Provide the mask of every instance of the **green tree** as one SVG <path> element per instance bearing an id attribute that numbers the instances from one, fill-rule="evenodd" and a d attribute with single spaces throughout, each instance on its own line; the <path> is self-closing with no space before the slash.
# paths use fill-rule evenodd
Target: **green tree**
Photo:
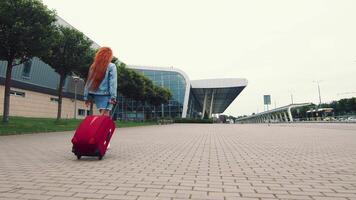
<path id="1" fill-rule="evenodd" d="M 84 52 L 83 59 L 83 65 L 80 65 L 74 68 L 73 71 L 74 73 L 83 79 L 86 80 L 87 78 L 90 66 L 93 62 L 95 54 L 96 54 L 97 50 L 91 48 Z"/>
<path id="2" fill-rule="evenodd" d="M 10 87 L 12 70 L 15 63 L 18 65 L 35 56 L 40 57 L 46 52 L 55 26 L 54 23 L 56 20 L 54 11 L 50 10 L 38 0 L 0 0 L 0 7 L 0 60 L 4 60 L 7 61 L 4 98 L 3 115 L 3 122 L 8 122 L 10 97 Z"/>
<path id="3" fill-rule="evenodd" d="M 84 36 L 84 34 L 74 29 L 66 27 L 59 26 L 53 37 L 52 43 L 48 52 L 42 59 L 53 68 L 59 74 L 58 95 L 58 100 L 57 121 L 61 118 L 63 87 L 66 77 L 76 70 L 84 68 L 84 66 L 89 66 L 91 62 L 91 56 L 93 52 L 91 49 L 92 42 Z"/>
<path id="4" fill-rule="evenodd" d="M 144 80 L 142 77 L 142 75 L 131 69 L 125 67 L 125 64 L 120 64 L 119 63 L 117 72 L 118 74 L 118 89 L 119 91 L 124 97 L 129 98 L 140 101 L 140 100 L 144 99 L 144 89 L 145 91 L 144 84 Z"/>
<path id="5" fill-rule="evenodd" d="M 332 102 L 327 106 L 333 108 L 336 115 L 340 115 L 347 114 L 355 113 L 356 111 L 356 99 L 354 96 L 353 98 L 343 99 L 338 100 L 340 101 L 334 101 Z"/>
<path id="6" fill-rule="evenodd" d="M 307 111 L 312 110 L 314 110 L 318 108 L 333 108 L 334 114 L 336 115 L 340 115 L 351 114 L 356 113 L 356 99 L 354 96 L 353 98 L 343 99 L 341 99 L 337 101 L 333 101 L 329 103 L 324 103 L 319 106 L 318 106 L 314 104 L 298 108 L 292 109 L 292 114 L 294 118 L 308 118 Z"/>
<path id="7" fill-rule="evenodd" d="M 154 91 L 154 88 L 155 86 L 151 80 L 146 77 L 143 78 L 144 84 L 144 101 L 149 102 L 150 102 L 151 98 L 152 98 L 156 95 Z"/>
<path id="8" fill-rule="evenodd" d="M 114 55 L 111 62 L 116 64 L 118 66 L 122 63 L 118 60 L 117 56 L 116 58 Z"/>
<path id="9" fill-rule="evenodd" d="M 167 104 L 171 98 L 172 96 L 171 92 L 167 89 L 159 86 L 153 85 L 152 91 L 151 95 L 147 97 L 147 102 L 154 107 L 155 112 L 156 111 L 156 107 L 161 105 L 163 104 Z M 155 114 L 155 118 L 157 117 Z M 156 112 L 155 113 L 156 115 Z"/>
<path id="10" fill-rule="evenodd" d="M 158 86 L 155 86 L 159 88 L 158 93 L 159 91 L 158 95 L 160 96 L 161 103 L 163 104 L 167 104 L 172 97 L 172 94 L 170 90 L 169 89 Z"/>

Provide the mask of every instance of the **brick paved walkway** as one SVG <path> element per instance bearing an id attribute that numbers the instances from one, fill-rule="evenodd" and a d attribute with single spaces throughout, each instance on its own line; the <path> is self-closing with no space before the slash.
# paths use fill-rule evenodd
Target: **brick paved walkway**
<path id="1" fill-rule="evenodd" d="M 356 125 L 305 125 L 183 125 L 173 125 L 120 129 L 118 134 L 114 136 L 111 149 L 102 161 L 86 157 L 79 162 L 71 152 L 70 139 L 73 133 L 51 133 L 0 137 L 0 199 L 37 199 L 66 200 L 103 199 L 139 199 L 218 199 L 312 199 L 316 200 L 327 199 L 356 199 Z"/>

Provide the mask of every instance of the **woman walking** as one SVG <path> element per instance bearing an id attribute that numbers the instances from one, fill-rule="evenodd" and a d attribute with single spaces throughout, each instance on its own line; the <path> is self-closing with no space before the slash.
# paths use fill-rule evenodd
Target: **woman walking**
<path id="1" fill-rule="evenodd" d="M 99 111 L 101 115 L 109 116 L 109 113 L 116 102 L 117 92 L 117 71 L 115 63 L 111 63 L 113 56 L 112 50 L 108 47 L 101 47 L 96 54 L 93 62 L 89 69 L 89 71 L 84 90 L 84 98 L 86 106 L 90 106 L 90 102 L 88 100 L 88 95 L 92 96 L 96 106 Z"/>

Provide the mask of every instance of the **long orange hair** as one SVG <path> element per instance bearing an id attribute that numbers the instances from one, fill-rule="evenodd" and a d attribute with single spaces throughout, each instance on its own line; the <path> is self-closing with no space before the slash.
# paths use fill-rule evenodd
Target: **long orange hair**
<path id="1" fill-rule="evenodd" d="M 101 47 L 96 54 L 93 62 L 89 69 L 87 83 L 91 84 L 89 86 L 90 91 L 91 90 L 97 90 L 99 86 L 105 75 L 108 65 L 111 61 L 113 56 L 112 50 L 108 47 Z"/>

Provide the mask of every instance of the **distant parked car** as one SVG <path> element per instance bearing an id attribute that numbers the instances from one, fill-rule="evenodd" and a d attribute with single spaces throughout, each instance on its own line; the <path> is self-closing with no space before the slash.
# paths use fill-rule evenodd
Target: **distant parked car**
<path id="1" fill-rule="evenodd" d="M 356 116 L 350 116 L 352 117 L 348 117 L 347 120 L 349 122 L 356 122 Z"/>
<path id="2" fill-rule="evenodd" d="M 324 121 L 335 121 L 335 118 L 333 117 L 327 117 L 322 120 Z"/>
<path id="3" fill-rule="evenodd" d="M 345 118 L 341 117 L 337 118 L 337 121 L 341 121 L 339 122 L 345 121 Z"/>

